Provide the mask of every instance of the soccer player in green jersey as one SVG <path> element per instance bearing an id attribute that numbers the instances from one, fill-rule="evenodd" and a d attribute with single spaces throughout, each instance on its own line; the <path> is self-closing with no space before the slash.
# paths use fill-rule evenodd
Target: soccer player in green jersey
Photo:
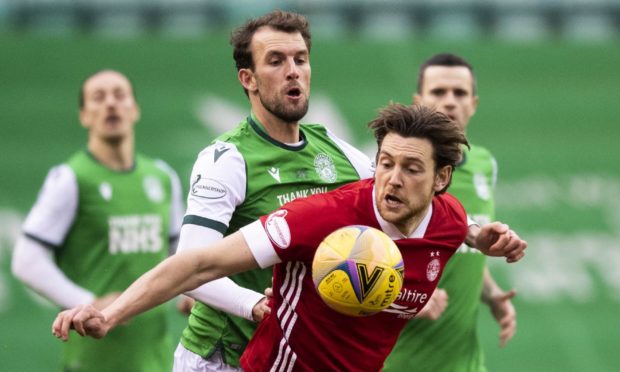
<path id="1" fill-rule="evenodd" d="M 183 208 L 179 181 L 173 170 L 163 162 L 134 153 L 134 126 L 141 115 L 128 77 L 116 71 L 104 70 L 87 77 L 80 90 L 80 122 L 89 131 L 87 148 L 76 153 L 64 163 L 51 169 L 35 203 L 23 224 L 23 234 L 15 245 L 11 268 L 18 279 L 62 308 L 71 308 L 81 304 L 91 304 L 100 310 L 110 303 L 134 280 L 168 256 L 170 243 L 178 238 Z M 63 347 L 62 371 L 170 371 L 172 364 L 172 340 L 168 333 L 165 308 L 160 306 L 119 327 L 104 342 L 74 338 Z"/>
<path id="2" fill-rule="evenodd" d="M 336 137 L 321 124 L 299 124 L 308 110 L 311 75 L 310 60 L 311 38 L 308 23 L 304 17 L 294 13 L 275 11 L 258 18 L 252 19 L 232 33 L 231 42 L 239 80 L 249 100 L 251 109 L 247 117 L 234 129 L 218 137 L 199 154 L 192 171 L 187 211 L 183 220 L 178 252 L 207 246 L 233 233 L 246 224 L 294 199 L 328 191 L 350 182 L 373 176 L 372 162 L 367 156 Z M 210 283 L 186 294 L 197 299 L 175 354 L 174 371 L 234 370 L 239 368 L 239 359 L 250 339 L 266 306 L 262 291 L 271 285 L 272 269 L 258 269 Z"/>
<path id="3" fill-rule="evenodd" d="M 477 335 L 477 320 L 480 301 L 487 305 L 500 327 L 500 345 L 504 346 L 516 332 L 516 313 L 510 299 L 517 293 L 513 290 L 505 292 L 495 283 L 486 266 L 486 257 L 466 245 L 462 245 L 446 266 L 443 276 L 429 304 L 405 327 L 385 365 L 385 371 L 396 371 L 411 370 L 464 372 L 485 371 L 483 354 Z M 414 97 L 414 102 L 430 106 L 447 115 L 465 130 L 477 107 L 476 83 L 473 70 L 469 63 L 460 57 L 452 54 L 438 54 L 426 61 L 419 69 L 417 92 Z M 470 150 L 464 149 L 462 160 L 453 173 L 452 183 L 448 191 L 459 199 L 472 219 L 482 225 L 493 221 L 495 216 L 494 192 L 497 170 L 495 159 L 487 149 L 472 144 Z"/>

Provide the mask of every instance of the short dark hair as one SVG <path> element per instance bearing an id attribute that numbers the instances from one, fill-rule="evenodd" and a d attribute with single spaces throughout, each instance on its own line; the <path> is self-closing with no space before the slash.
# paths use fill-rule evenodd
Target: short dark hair
<path id="1" fill-rule="evenodd" d="M 130 85 L 134 100 L 136 100 L 136 94 L 135 89 L 133 83 L 129 77 L 122 73 L 116 70 L 110 69 L 101 69 L 89 75 L 83 79 L 79 89 L 78 100 L 79 109 L 82 110 L 84 107 L 85 100 L 84 93 L 84 89 L 86 82 L 95 76 L 101 73 L 106 72 L 113 72 L 118 74 L 126 78 Z"/>
<path id="2" fill-rule="evenodd" d="M 378 116 L 367 125 L 373 131 L 377 142 L 379 154 L 383 140 L 388 133 L 394 133 L 404 137 L 413 137 L 426 139 L 430 141 L 432 145 L 436 171 L 448 165 L 454 168 L 461 159 L 462 153 L 461 145 L 470 146 L 463 131 L 455 122 L 445 115 L 430 108 L 420 105 L 407 105 L 392 103 L 380 110 Z M 435 194 L 444 193 L 450 183 L 446 187 Z"/>
<path id="3" fill-rule="evenodd" d="M 250 46 L 253 36 L 258 29 L 262 27 L 267 26 L 279 31 L 290 33 L 299 32 L 303 38 L 309 53 L 311 49 L 311 35 L 308 22 L 304 16 L 296 13 L 279 10 L 275 10 L 261 17 L 248 20 L 245 24 L 236 29 L 231 33 L 230 42 L 233 47 L 233 57 L 238 71 L 245 68 L 254 69 L 254 63 Z"/>
<path id="4" fill-rule="evenodd" d="M 431 57 L 421 65 L 418 72 L 417 93 L 421 94 L 422 92 L 424 80 L 424 74 L 427 68 L 431 66 L 458 67 L 460 66 L 465 67 L 470 71 L 472 78 L 472 94 L 476 96 L 477 88 L 476 78 L 472 66 L 463 58 L 457 55 L 449 53 L 440 53 Z"/>

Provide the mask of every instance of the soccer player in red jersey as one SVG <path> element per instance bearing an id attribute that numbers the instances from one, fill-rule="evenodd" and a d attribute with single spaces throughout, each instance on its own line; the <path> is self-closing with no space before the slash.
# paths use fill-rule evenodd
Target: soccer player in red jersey
<path id="1" fill-rule="evenodd" d="M 374 131 L 379 147 L 375 177 L 350 184 L 328 193 L 296 200 L 250 224 L 208 248 L 188 251 L 171 257 L 136 281 L 112 304 L 101 312 L 90 306 L 81 306 L 60 313 L 51 328 L 57 337 L 67 340 L 70 327 L 82 334 L 100 338 L 115 326 L 161 302 L 216 278 L 258 267 L 274 266 L 272 311 L 261 323 L 241 359 L 245 371 L 280 369 L 298 371 L 325 370 L 380 370 L 405 323 L 424 307 L 436 286 L 446 262 L 469 234 L 466 212 L 457 200 L 445 192 L 450 183 L 452 170 L 461 155 L 460 145 L 468 144 L 462 130 L 446 116 L 423 107 L 390 104 L 369 125 Z M 393 239 L 403 255 L 405 271 L 403 287 L 395 302 L 387 309 L 376 315 L 360 318 L 343 315 L 331 309 L 321 300 L 314 287 L 311 275 L 314 252 L 322 240 L 334 230 L 349 225 L 365 225 L 381 229 Z M 505 225 L 493 222 L 476 231 L 475 245 L 486 255 L 506 257 L 508 262 L 515 262 L 522 258 L 527 244 Z"/>

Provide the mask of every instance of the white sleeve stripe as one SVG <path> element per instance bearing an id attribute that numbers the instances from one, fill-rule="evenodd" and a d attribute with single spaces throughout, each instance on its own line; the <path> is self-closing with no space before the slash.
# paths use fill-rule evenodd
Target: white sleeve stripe
<path id="1" fill-rule="evenodd" d="M 282 262 L 280 258 L 277 254 L 268 236 L 264 229 L 260 220 L 254 222 L 241 228 L 240 230 L 244 237 L 249 248 L 260 267 L 264 268 L 272 266 L 275 264 Z"/>

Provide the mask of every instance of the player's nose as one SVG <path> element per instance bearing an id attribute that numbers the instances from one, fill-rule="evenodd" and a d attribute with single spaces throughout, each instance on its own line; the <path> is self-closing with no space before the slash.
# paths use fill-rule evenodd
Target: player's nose
<path id="1" fill-rule="evenodd" d="M 291 58 L 287 60 L 286 67 L 286 75 L 287 79 L 291 79 L 295 80 L 299 78 L 299 68 L 295 62 L 292 58 Z"/>

